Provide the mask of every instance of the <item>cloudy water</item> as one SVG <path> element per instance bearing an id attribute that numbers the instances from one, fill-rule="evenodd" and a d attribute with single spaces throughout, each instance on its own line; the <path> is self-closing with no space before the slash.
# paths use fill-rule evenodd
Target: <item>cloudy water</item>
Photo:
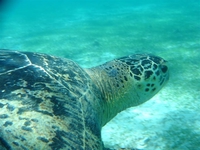
<path id="1" fill-rule="evenodd" d="M 136 53 L 148 53 L 158 55 L 164 58 L 168 61 L 170 68 L 170 79 L 167 85 L 155 96 L 147 102 L 137 107 L 130 108 L 119 114 L 104 127 L 102 131 L 102 136 L 105 146 L 112 149 L 125 148 L 136 148 L 142 150 L 200 150 L 200 49 L 200 0 L 165 0 L 161 1 L 157 0 L 144 0 L 140 1 L 132 0 L 117 1 L 111 0 L 104 1 L 96 0 L 91 1 L 87 0 L 83 1 L 57 0 L 4 0 L 0 5 L 0 48 L 3 49 L 38 52 L 54 55 L 60 57 L 69 58 L 73 60 L 83 67 L 90 67 L 98 65 L 112 59 L 126 55 Z"/>

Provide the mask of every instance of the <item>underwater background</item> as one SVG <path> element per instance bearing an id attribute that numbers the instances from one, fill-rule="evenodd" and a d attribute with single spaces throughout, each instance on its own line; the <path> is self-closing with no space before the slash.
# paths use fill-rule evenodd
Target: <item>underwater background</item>
<path id="1" fill-rule="evenodd" d="M 113 149 L 124 148 L 133 148 L 143 150 L 200 150 L 200 0 L 115 0 L 78 0 L 74 1 L 70 0 L 0 0 L 0 48 L 15 50 L 39 52 L 72 59 L 83 67 L 90 67 L 98 65 L 115 58 L 135 53 L 148 53 L 158 55 L 164 58 L 168 61 L 170 68 L 170 79 L 168 83 L 159 93 L 146 103 L 137 107 L 132 107 L 117 115 L 113 120 L 103 127 L 102 136 L 105 146 Z"/>

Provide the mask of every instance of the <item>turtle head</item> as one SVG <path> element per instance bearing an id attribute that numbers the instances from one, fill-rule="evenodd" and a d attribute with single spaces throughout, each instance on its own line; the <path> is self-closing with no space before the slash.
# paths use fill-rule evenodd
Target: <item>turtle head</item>
<path id="1" fill-rule="evenodd" d="M 90 68 L 88 72 L 94 82 L 100 90 L 104 100 L 106 104 L 104 109 L 110 111 L 104 111 L 106 117 L 105 122 L 106 123 L 111 119 L 118 113 L 123 110 L 129 107 L 136 106 L 145 102 L 155 95 L 165 84 L 168 80 L 169 76 L 169 70 L 167 64 L 165 60 L 159 57 L 151 55 L 143 54 L 138 54 L 134 55 L 130 55 L 125 57 L 122 57 L 93 68 Z"/>
<path id="2" fill-rule="evenodd" d="M 121 81 L 121 85 L 125 87 L 130 89 L 127 95 L 130 99 L 133 97 L 132 102 L 132 106 L 137 105 L 138 105 L 145 102 L 155 95 L 165 84 L 168 81 L 169 77 L 169 70 L 167 65 L 167 61 L 166 61 L 160 57 L 152 55 L 142 54 L 138 54 L 136 55 L 132 55 L 125 57 L 120 58 L 116 60 L 118 62 L 122 64 L 126 69 L 122 72 L 126 72 L 125 74 L 121 75 L 121 79 L 125 78 L 123 79 L 125 80 L 119 80 Z"/>

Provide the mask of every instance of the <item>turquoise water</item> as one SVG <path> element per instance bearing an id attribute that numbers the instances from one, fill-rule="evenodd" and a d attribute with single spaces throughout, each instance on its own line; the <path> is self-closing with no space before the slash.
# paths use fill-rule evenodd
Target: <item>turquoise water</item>
<path id="1" fill-rule="evenodd" d="M 131 148 L 138 148 L 148 150 L 200 150 L 200 44 L 200 0 L 165 0 L 161 1 L 155 0 L 143 0 L 139 2 L 135 0 L 115 1 L 86 1 L 48 0 L 16 0 L 1 4 L 0 15 L 0 48 L 16 50 L 40 52 L 72 59 L 83 67 L 89 67 L 98 65 L 114 58 L 134 53 L 150 53 L 158 55 L 169 61 L 171 76 L 169 82 L 163 90 L 151 100 L 145 104 L 136 108 L 132 108 L 121 114 L 111 121 L 103 130 L 103 139 L 106 146 L 112 148 L 126 147 Z M 150 117 L 146 118 L 145 111 Z"/>

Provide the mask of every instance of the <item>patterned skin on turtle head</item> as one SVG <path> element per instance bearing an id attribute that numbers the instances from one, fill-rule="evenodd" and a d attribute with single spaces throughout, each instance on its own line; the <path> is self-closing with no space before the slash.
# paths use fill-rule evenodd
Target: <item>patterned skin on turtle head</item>
<path id="1" fill-rule="evenodd" d="M 86 70 L 95 83 L 103 94 L 104 100 L 106 100 L 107 108 L 104 113 L 103 124 L 104 125 L 110 120 L 118 113 L 129 107 L 136 106 L 145 102 L 155 95 L 165 84 L 169 78 L 169 72 L 167 62 L 163 59 L 157 56 L 145 54 L 134 54 L 136 55 L 131 55 L 119 58 L 96 67 Z"/>

